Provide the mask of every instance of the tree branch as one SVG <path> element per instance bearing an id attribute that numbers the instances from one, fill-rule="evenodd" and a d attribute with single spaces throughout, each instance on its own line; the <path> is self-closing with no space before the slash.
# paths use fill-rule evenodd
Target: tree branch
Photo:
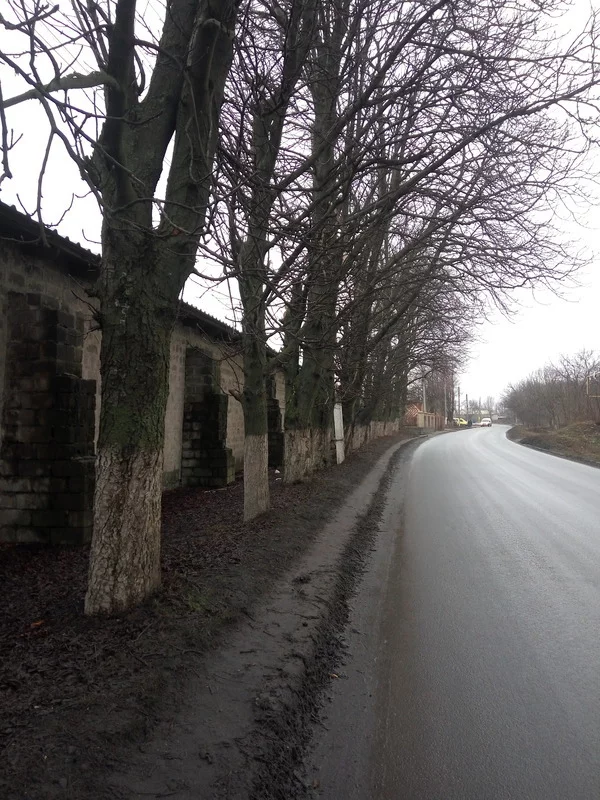
<path id="1" fill-rule="evenodd" d="M 104 71 L 99 70 L 86 75 L 75 73 L 57 78 L 44 85 L 40 84 L 28 91 L 6 100 L 0 100 L 0 107 L 4 109 L 32 99 L 39 99 L 41 95 L 46 95 L 54 92 L 72 89 L 84 89 L 102 86 L 110 85 L 116 88 L 118 85 L 114 78 Z"/>

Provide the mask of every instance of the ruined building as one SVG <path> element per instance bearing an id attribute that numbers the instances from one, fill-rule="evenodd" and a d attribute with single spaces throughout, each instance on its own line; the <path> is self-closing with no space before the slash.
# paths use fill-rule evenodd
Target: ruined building
<path id="1" fill-rule="evenodd" d="M 49 230 L 42 238 L 37 222 L 0 202 L 0 541 L 63 544 L 85 543 L 91 538 L 95 443 L 98 429 L 100 394 L 99 370 L 100 336 L 93 318 L 93 285 L 98 275 L 99 259 L 89 251 Z M 164 486 L 225 486 L 243 466 L 244 425 L 241 405 L 229 392 L 244 389 L 238 334 L 233 328 L 183 303 L 171 343 L 170 385 L 165 425 Z M 284 399 L 284 377 L 277 375 L 272 382 L 269 415 L 270 463 L 277 464 L 281 460 Z"/>

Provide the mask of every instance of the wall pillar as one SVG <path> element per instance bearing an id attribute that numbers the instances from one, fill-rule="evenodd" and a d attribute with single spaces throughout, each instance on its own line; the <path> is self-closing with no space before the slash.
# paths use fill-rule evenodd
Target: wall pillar
<path id="1" fill-rule="evenodd" d="M 273 379 L 269 378 L 267 384 L 267 391 L 268 395 L 267 404 L 268 437 L 268 464 L 269 468 L 277 468 L 282 467 L 283 463 L 284 443 L 284 438 L 281 408 L 275 393 L 275 384 Z"/>
<path id="2" fill-rule="evenodd" d="M 94 481 L 94 437 L 95 381 L 81 379 L 83 319 L 43 305 L 41 295 L 35 294 L 9 293 L 7 308 L 5 392 L 2 409 L 2 437 L 0 445 L 0 541 L 58 544 L 81 544 L 91 540 Z"/>
<path id="3" fill-rule="evenodd" d="M 183 486 L 202 486 L 223 487 L 235 481 L 235 463 L 231 449 L 226 447 L 227 429 L 228 396 L 218 389 L 218 363 L 207 354 L 196 348 L 189 348 L 186 354 L 184 412 L 182 444 L 181 480 Z"/>

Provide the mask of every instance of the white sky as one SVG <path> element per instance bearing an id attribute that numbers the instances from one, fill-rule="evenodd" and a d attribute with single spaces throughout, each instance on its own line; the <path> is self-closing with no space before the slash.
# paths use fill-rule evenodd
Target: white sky
<path id="1" fill-rule="evenodd" d="M 462 397 L 466 393 L 472 398 L 492 396 L 499 400 L 507 387 L 550 361 L 557 361 L 560 354 L 571 354 L 583 349 L 600 351 L 600 226 L 594 229 L 570 229 L 569 239 L 578 238 L 589 249 L 592 261 L 577 277 L 579 286 L 565 290 L 561 298 L 547 291 L 523 292 L 515 296 L 514 312 L 510 320 L 498 313 L 492 314 L 489 321 L 483 322 L 478 332 L 478 340 L 471 348 L 472 357 L 460 379 Z"/>
<path id="2" fill-rule="evenodd" d="M 462 398 L 466 393 L 472 398 L 493 396 L 498 400 L 509 383 L 514 382 L 563 353 L 573 353 L 583 348 L 600 350 L 599 324 L 600 296 L 600 214 L 596 223 L 592 210 L 585 228 L 565 223 L 565 238 L 579 242 L 592 254 L 592 264 L 579 276 L 580 286 L 568 291 L 564 300 L 545 292 L 516 295 L 516 311 L 510 321 L 496 313 L 479 328 L 477 341 L 471 348 L 472 358 L 460 381 Z M 13 153 L 11 161 L 14 177 L 2 185 L 1 199 L 20 208 L 17 195 L 28 210 L 34 209 L 39 167 L 44 153 L 46 124 L 39 108 L 32 101 L 7 110 L 8 122 L 23 138 Z M 44 214 L 46 223 L 56 224 L 70 202 L 72 192 L 86 192 L 77 171 L 57 142 L 44 186 Z M 59 232 L 98 252 L 100 221 L 95 201 L 88 197 L 77 200 L 59 227 Z M 208 312 L 230 322 L 235 321 L 232 312 L 227 309 L 227 288 L 223 286 L 208 294 L 189 282 L 185 292 L 185 299 L 198 305 Z M 589 0 L 576 0 L 568 18 L 576 28 L 589 13 Z M 5 99 L 22 90 L 10 71 L 4 69 L 0 71 Z M 7 38 L 3 35 L 1 44 L 6 46 Z"/>

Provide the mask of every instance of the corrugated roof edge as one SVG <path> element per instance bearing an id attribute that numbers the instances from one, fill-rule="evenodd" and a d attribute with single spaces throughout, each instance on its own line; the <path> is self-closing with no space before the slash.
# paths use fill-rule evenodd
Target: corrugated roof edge
<path id="1" fill-rule="evenodd" d="M 198 325 L 207 333 L 231 340 L 236 341 L 241 339 L 241 332 L 226 323 L 194 306 L 180 300 L 178 318 L 185 324 L 194 324 Z"/>
<path id="2" fill-rule="evenodd" d="M 38 222 L 14 207 L 0 201 L 0 240 L 4 239 L 12 242 L 46 258 L 50 257 L 59 269 L 58 256 L 61 255 L 65 260 L 65 265 L 70 273 L 82 278 L 92 281 L 98 278 L 101 257 L 77 243 L 49 228 L 45 228 L 47 245 L 43 242 Z M 240 332 L 234 328 L 190 304 L 181 301 L 178 314 L 180 321 L 189 325 L 199 326 L 210 335 L 237 341 L 241 336 Z"/>

